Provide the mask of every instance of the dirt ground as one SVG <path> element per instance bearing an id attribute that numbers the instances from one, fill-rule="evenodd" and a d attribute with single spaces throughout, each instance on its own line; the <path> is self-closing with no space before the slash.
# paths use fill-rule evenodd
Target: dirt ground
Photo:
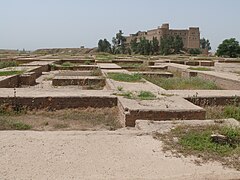
<path id="1" fill-rule="evenodd" d="M 0 179 L 239 179 L 240 173 L 235 170 L 224 168 L 218 163 L 210 163 L 199 166 L 193 163 L 193 159 L 180 157 L 181 158 L 174 157 L 170 154 L 161 152 L 162 142 L 154 139 L 147 133 L 140 131 L 130 129 L 120 129 L 116 131 L 49 131 L 42 132 L 32 131 L 0 131 Z"/>
<path id="2" fill-rule="evenodd" d="M 16 114 L 10 110 L 10 112 L 6 111 L 5 114 L 0 114 L 0 130 L 24 130 L 47 131 L 56 131 L 60 130 L 64 131 L 75 130 L 82 130 L 80 131 L 89 130 L 94 131 L 99 130 L 97 131 L 104 130 L 115 130 L 122 127 L 118 116 L 119 114 L 118 109 L 114 107 L 115 108 L 98 108 L 100 109 L 88 108 L 70 109 L 51 111 L 40 110 L 32 111 L 23 111 L 19 113 L 21 114 Z"/>

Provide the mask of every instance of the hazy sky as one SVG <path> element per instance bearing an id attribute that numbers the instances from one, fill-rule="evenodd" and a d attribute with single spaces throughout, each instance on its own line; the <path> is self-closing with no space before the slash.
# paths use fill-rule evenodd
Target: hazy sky
<path id="1" fill-rule="evenodd" d="M 219 43 L 226 38 L 234 37 L 240 41 L 240 0 L 146 0 L 68 0 L 0 0 L 0 49 L 22 49 L 33 50 L 39 48 L 66 47 L 79 47 L 83 45 L 86 47 L 95 47 L 100 38 L 106 38 L 110 41 L 115 34 L 120 28 L 126 35 L 137 32 L 139 30 L 146 30 L 154 28 L 166 22 L 170 23 L 170 28 L 186 29 L 190 26 L 200 26 L 201 36 L 210 39 L 213 49 L 216 49 Z"/>

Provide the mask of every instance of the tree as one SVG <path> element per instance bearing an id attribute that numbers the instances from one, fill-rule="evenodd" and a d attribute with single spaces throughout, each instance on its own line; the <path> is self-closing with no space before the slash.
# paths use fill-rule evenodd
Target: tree
<path id="1" fill-rule="evenodd" d="M 182 38 L 180 36 L 176 36 L 174 39 L 173 45 L 174 51 L 175 54 L 180 53 L 181 50 L 183 49 L 184 45 Z"/>
<path id="2" fill-rule="evenodd" d="M 152 51 L 153 54 L 158 54 L 159 52 L 159 47 L 160 49 L 159 44 L 159 42 L 157 38 L 155 37 L 153 37 L 152 44 L 152 49 L 153 53 Z"/>
<path id="3" fill-rule="evenodd" d="M 201 54 L 201 50 L 198 48 L 194 49 L 190 49 L 189 52 L 191 55 L 197 55 Z"/>
<path id="4" fill-rule="evenodd" d="M 182 38 L 179 36 L 174 37 L 172 36 L 165 36 L 161 38 L 160 43 L 160 53 L 164 55 L 175 54 L 180 53 L 180 52 L 183 48 L 184 46 Z"/>
<path id="5" fill-rule="evenodd" d="M 240 57 L 240 49 L 239 42 L 234 38 L 230 38 L 232 39 L 227 39 L 222 42 L 218 47 L 216 55 L 217 54 L 219 56 L 227 56 L 233 58 Z"/>
<path id="6" fill-rule="evenodd" d="M 131 40 L 130 45 L 133 52 L 137 54 L 138 52 L 138 47 L 137 38 L 135 38 Z"/>
<path id="7" fill-rule="evenodd" d="M 171 39 L 170 41 L 169 37 L 165 36 L 166 37 L 162 37 L 160 41 L 160 53 L 164 55 L 167 55 L 171 53 L 171 47 L 172 49 L 171 44 Z"/>
<path id="8" fill-rule="evenodd" d="M 201 39 L 200 40 L 200 48 L 203 49 L 207 49 L 209 52 L 211 49 L 210 41 L 207 39 L 203 38 Z"/>
<path id="9" fill-rule="evenodd" d="M 113 38 L 116 50 L 115 52 L 119 52 L 123 54 L 126 53 L 126 44 L 125 46 L 126 39 L 123 35 L 122 29 L 121 31 L 120 29 L 118 33 L 117 33 L 115 38 Z"/>
<path id="10" fill-rule="evenodd" d="M 151 41 L 148 40 L 144 37 L 145 38 L 141 38 L 139 43 L 138 44 L 137 49 L 138 53 L 140 53 L 142 55 L 148 55 L 152 54 L 152 45 Z"/>
<path id="11" fill-rule="evenodd" d="M 100 52 L 104 52 L 111 53 L 111 45 L 107 40 L 107 39 L 102 40 L 101 38 L 98 43 L 98 51 Z"/>

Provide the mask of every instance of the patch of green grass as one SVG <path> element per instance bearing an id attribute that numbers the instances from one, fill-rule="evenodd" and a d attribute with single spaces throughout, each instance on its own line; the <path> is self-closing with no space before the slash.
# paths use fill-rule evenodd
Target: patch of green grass
<path id="1" fill-rule="evenodd" d="M 0 71 L 0 76 L 6 76 L 19 75 L 25 72 L 23 71 Z"/>
<path id="2" fill-rule="evenodd" d="M 208 106 L 204 107 L 206 111 L 206 118 L 209 119 L 220 119 L 233 118 L 239 121 L 240 121 L 240 107 L 238 106 L 232 105 L 228 105 L 226 106 Z"/>
<path id="3" fill-rule="evenodd" d="M 139 74 L 134 74 L 130 75 L 132 74 L 118 73 L 108 73 L 108 77 L 116 81 L 131 82 L 141 82 L 142 80 L 142 76 Z"/>
<path id="4" fill-rule="evenodd" d="M 187 69 L 193 70 L 200 71 L 212 71 L 212 69 L 205 67 L 191 67 Z"/>
<path id="5" fill-rule="evenodd" d="M 50 64 L 51 71 L 52 69 L 53 71 L 57 69 L 57 65 L 55 64 Z"/>
<path id="6" fill-rule="evenodd" d="M 15 61 L 5 61 L 7 62 L 4 61 L 2 62 L 0 62 L 0 69 L 8 67 L 14 67 L 18 66 L 18 63 Z"/>
<path id="7" fill-rule="evenodd" d="M 87 60 L 88 61 L 84 61 L 84 65 L 91 65 L 91 62 Z"/>
<path id="8" fill-rule="evenodd" d="M 32 126 L 25 123 L 19 121 L 15 121 L 11 119 L 9 119 L 5 117 L 0 117 L 0 130 L 28 130 L 32 128 Z"/>
<path id="9" fill-rule="evenodd" d="M 240 170 L 240 165 L 239 161 L 240 153 L 240 128 L 234 127 L 219 126 L 215 125 L 209 126 L 180 126 L 176 128 L 165 134 L 155 134 L 155 137 L 161 139 L 165 145 L 164 150 L 171 150 L 186 156 L 190 155 L 195 155 L 202 158 L 205 161 L 213 160 L 218 161 L 225 165 L 236 168 L 236 169 Z M 211 135 L 218 134 L 225 136 L 227 139 L 227 141 L 223 143 L 218 143 L 212 140 Z"/>
<path id="10" fill-rule="evenodd" d="M 163 78 L 155 76 L 144 76 L 145 79 L 167 90 L 216 90 L 220 89 L 214 82 L 202 79 L 197 77 L 185 78 L 178 77 L 168 78 Z"/>
<path id="11" fill-rule="evenodd" d="M 214 133 L 218 133 L 222 135 L 224 135 L 234 141 L 240 138 L 240 129 L 235 129 L 227 127 L 219 127 L 211 126 L 207 128 L 202 128 L 200 132 L 199 127 L 197 128 L 188 129 L 188 131 L 182 129 L 184 128 L 180 127 L 179 127 L 172 132 L 175 133 L 180 137 L 179 140 L 179 144 L 183 146 L 184 149 L 189 150 L 193 150 L 199 152 L 208 152 L 215 153 L 221 156 L 228 155 L 236 148 L 233 147 L 229 144 L 218 144 L 214 142 L 213 143 L 210 136 Z M 237 146 L 240 145 L 240 144 L 236 144 Z"/>
<path id="12" fill-rule="evenodd" d="M 61 65 L 64 67 L 73 67 L 75 65 L 73 63 L 69 62 L 65 62 Z"/>
<path id="13" fill-rule="evenodd" d="M 138 93 L 138 98 L 140 98 L 142 100 L 152 100 L 156 99 L 156 94 L 155 96 L 152 92 L 148 91 L 140 91 L 139 95 Z"/>
<path id="14" fill-rule="evenodd" d="M 223 112 L 225 117 L 229 118 L 233 118 L 239 121 L 240 121 L 240 108 L 239 106 L 235 106 L 232 105 L 224 107 L 224 111 Z"/>
<path id="15" fill-rule="evenodd" d="M 102 54 L 97 54 L 96 56 L 96 60 L 109 61 L 113 60 L 114 58 L 114 56 L 110 54 L 106 53 L 100 53 Z"/>
<path id="16" fill-rule="evenodd" d="M 16 130 L 28 130 L 32 128 L 30 125 L 20 122 L 11 122 L 10 125 L 11 129 Z"/>
<path id="17" fill-rule="evenodd" d="M 129 91 L 121 91 L 123 90 L 119 91 L 122 92 L 115 95 L 126 97 L 124 98 L 132 99 L 147 100 L 152 100 L 156 99 L 156 94 L 155 96 L 152 92 L 148 91 L 133 92 Z"/>
<path id="18" fill-rule="evenodd" d="M 119 86 L 117 87 L 118 91 L 123 91 L 123 87 L 121 86 Z"/>

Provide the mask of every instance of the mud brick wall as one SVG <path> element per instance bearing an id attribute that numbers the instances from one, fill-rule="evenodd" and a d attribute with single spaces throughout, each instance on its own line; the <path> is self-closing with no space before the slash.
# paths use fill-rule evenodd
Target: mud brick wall
<path id="1" fill-rule="evenodd" d="M 185 65 L 194 66 L 199 66 L 200 62 L 199 64 L 199 61 L 187 61 L 186 60 Z"/>
<path id="2" fill-rule="evenodd" d="M 137 110 L 139 111 L 129 111 L 129 112 L 125 114 L 125 120 L 126 126 L 129 126 L 134 127 L 135 125 L 135 121 L 139 119 L 144 120 L 152 120 L 156 121 L 171 120 L 193 120 L 195 119 L 200 120 L 204 120 L 206 115 L 206 111 L 204 110 L 183 111 L 143 111 Z"/>
<path id="3" fill-rule="evenodd" d="M 36 74 L 35 72 L 31 72 L 29 73 L 25 73 L 22 75 L 20 75 L 19 79 L 19 83 L 20 87 L 22 85 L 26 85 L 31 86 L 36 84 Z"/>
<path id="4" fill-rule="evenodd" d="M 58 66 L 54 67 L 54 70 L 76 70 L 74 71 L 79 70 L 83 70 L 81 71 L 88 70 L 97 70 L 98 68 L 98 66 L 77 66 L 69 67 Z"/>
<path id="5" fill-rule="evenodd" d="M 13 76 L 3 80 L 0 80 L 0 88 L 12 88 L 19 87 L 19 75 L 14 75 L 16 76 Z"/>
<path id="6" fill-rule="evenodd" d="M 59 62 L 55 64 L 62 64 L 66 62 L 75 63 L 82 63 L 83 64 L 87 62 L 94 63 L 95 63 L 95 60 L 93 59 L 64 59 L 59 61 L 57 61 Z"/>
<path id="7" fill-rule="evenodd" d="M 105 84 L 105 80 L 104 78 L 88 79 L 87 79 L 83 77 L 82 79 L 68 79 L 54 78 L 52 81 L 52 85 L 55 86 L 65 86 L 72 85 L 87 86 L 96 85 L 100 84 L 104 86 Z"/>
<path id="8" fill-rule="evenodd" d="M 35 72 L 36 74 L 36 78 L 40 77 L 42 74 L 42 72 L 46 72 L 50 71 L 50 66 L 49 65 L 46 65 L 39 67 L 30 71 L 31 72 Z"/>
<path id="9" fill-rule="evenodd" d="M 116 59 L 118 60 L 112 60 L 113 63 L 123 63 L 130 64 L 128 63 L 132 64 L 130 63 L 138 64 L 142 64 L 145 62 L 142 60 L 122 60 Z"/>
<path id="10" fill-rule="evenodd" d="M 214 66 L 215 64 L 215 62 L 213 61 L 200 61 L 200 66 Z"/>
<path id="11" fill-rule="evenodd" d="M 90 107 L 95 108 L 116 107 L 117 105 L 117 98 L 115 97 L 39 97 L 35 98 L 29 97 L 1 97 L 0 100 L 0 105 L 2 105 L 9 104 L 9 105 L 21 107 L 26 108 L 30 110 L 37 109 L 43 109 L 56 110 L 70 108 L 86 108 Z"/>
<path id="12" fill-rule="evenodd" d="M 203 107 L 208 105 L 213 106 L 217 106 L 232 105 L 236 103 L 240 103 L 240 97 L 236 96 L 231 96 L 233 97 L 194 97 L 184 98 L 187 100 L 198 106 L 199 106 Z"/>

